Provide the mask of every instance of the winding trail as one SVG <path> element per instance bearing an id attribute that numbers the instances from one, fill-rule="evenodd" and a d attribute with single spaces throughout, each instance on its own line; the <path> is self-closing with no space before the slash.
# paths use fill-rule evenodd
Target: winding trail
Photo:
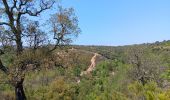
<path id="1" fill-rule="evenodd" d="M 96 65 L 96 59 L 98 55 L 99 57 L 99 54 L 98 53 L 94 53 L 94 55 L 91 60 L 91 64 L 86 71 L 81 72 L 80 76 L 82 76 L 90 73 L 95 69 Z"/>
<path id="2" fill-rule="evenodd" d="M 87 75 L 91 73 L 91 72 L 95 70 L 96 66 L 97 63 L 99 59 L 101 59 L 100 57 L 104 57 L 103 56 L 97 53 L 93 53 L 94 55 L 91 59 L 91 63 L 86 70 L 81 72 L 80 76 Z M 81 77 L 78 77 L 76 80 L 77 83 L 79 84 L 81 81 Z M 113 72 L 110 73 L 113 77 L 115 74 L 114 70 Z M 103 58 L 103 59 L 107 59 L 108 58 Z"/>

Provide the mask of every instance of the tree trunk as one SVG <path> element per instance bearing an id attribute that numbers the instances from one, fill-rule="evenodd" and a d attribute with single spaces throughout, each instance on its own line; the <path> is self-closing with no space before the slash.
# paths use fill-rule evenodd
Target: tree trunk
<path id="1" fill-rule="evenodd" d="M 23 83 L 19 83 L 15 86 L 15 90 L 16 100 L 26 100 L 26 98 L 23 87 Z"/>
<path id="2" fill-rule="evenodd" d="M 21 38 L 21 34 L 17 34 L 19 35 L 16 35 L 16 39 L 17 51 L 17 56 L 19 53 L 20 55 L 23 50 L 23 47 Z"/>

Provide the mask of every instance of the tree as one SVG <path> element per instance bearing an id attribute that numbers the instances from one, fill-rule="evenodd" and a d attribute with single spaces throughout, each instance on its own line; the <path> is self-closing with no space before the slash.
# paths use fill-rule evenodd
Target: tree
<path id="1" fill-rule="evenodd" d="M 23 33 L 21 21 L 23 17 L 27 15 L 28 16 L 37 16 L 42 12 L 46 10 L 51 8 L 55 2 L 54 0 L 1 0 L 0 3 L 0 8 L 1 16 L 3 19 L 3 21 L 0 21 L 0 26 L 3 25 L 8 26 L 11 30 L 14 36 L 15 36 L 15 40 L 17 47 L 17 54 L 21 54 L 21 53 L 23 50 L 22 39 L 22 35 Z M 37 5 L 38 4 L 40 5 Z"/>
<path id="2" fill-rule="evenodd" d="M 129 49 L 129 61 L 131 65 L 132 63 L 132 67 L 133 66 L 131 71 L 130 72 L 130 76 L 132 79 L 141 83 L 144 85 L 148 82 L 151 81 L 155 81 L 159 83 L 160 80 L 159 79 L 161 63 L 159 59 L 149 52 L 145 52 L 150 50 L 148 48 L 140 47 L 133 47 Z"/>
<path id="3" fill-rule="evenodd" d="M 45 63 L 43 59 L 47 53 L 37 53 L 37 55 L 35 51 L 32 55 L 32 52 L 28 52 L 26 49 L 24 52 L 22 41 L 24 35 L 26 34 L 33 42 L 31 44 L 36 50 L 40 43 L 42 44 L 43 36 L 44 33 L 38 28 L 38 24 L 34 22 L 32 23 L 24 22 L 28 25 L 26 29 L 23 27 L 22 20 L 27 17 L 33 16 L 37 16 L 42 12 L 46 10 L 51 8 L 54 4 L 56 0 L 4 0 L 0 0 L 0 11 L 1 15 L 0 26 L 2 26 L 6 29 L 11 33 L 11 37 L 10 38 L 16 42 L 17 55 L 13 57 L 13 59 L 9 67 L 3 65 L 2 61 L 0 59 L 0 68 L 7 76 L 9 80 L 9 84 L 11 84 L 15 89 L 16 99 L 19 100 L 25 100 L 26 96 L 24 92 L 23 84 L 25 77 L 25 73 L 29 71 L 29 66 L 34 66 L 38 67 L 42 65 L 41 64 Z M 72 37 L 77 36 L 79 33 L 78 22 L 77 18 L 74 14 L 73 8 L 67 9 L 60 8 L 58 13 L 52 16 L 54 17 L 52 18 L 54 22 L 51 21 L 51 25 L 55 25 L 51 28 L 53 28 L 53 33 L 55 34 L 55 38 L 57 42 L 53 50 L 57 48 L 57 46 L 70 43 L 72 41 Z"/>
<path id="4" fill-rule="evenodd" d="M 3 49 L 6 49 L 8 47 L 12 47 L 13 43 L 13 37 L 11 32 L 7 30 L 6 31 L 4 27 L 0 27 L 0 31 L 1 29 L 0 34 L 0 42 Z"/>
<path id="5" fill-rule="evenodd" d="M 78 26 L 78 20 L 76 16 L 75 15 L 74 10 L 73 8 L 65 9 L 60 6 L 57 8 L 59 9 L 58 13 L 57 13 L 53 15 L 52 15 L 49 21 L 52 28 L 51 30 L 52 34 L 53 32 L 54 38 L 56 41 L 56 43 L 54 47 L 51 51 L 55 50 L 59 45 L 65 45 L 71 43 L 73 38 L 78 36 L 81 31 L 79 27 Z"/>
<path id="6" fill-rule="evenodd" d="M 14 40 L 16 44 L 17 54 L 18 55 L 22 54 L 23 48 L 22 40 L 23 30 L 21 20 L 25 17 L 33 16 L 37 16 L 41 14 L 40 13 L 46 10 L 51 8 L 54 5 L 55 1 L 56 0 L 0 0 L 0 18 L 1 18 L 0 22 L 0 26 L 5 26 L 6 29 L 6 27 L 11 30 L 13 37 L 14 35 Z M 10 74 L 12 77 L 12 81 L 9 82 L 15 87 L 16 99 L 19 100 L 25 100 L 26 98 L 23 87 L 24 78 L 24 74 L 26 70 L 26 66 L 31 63 L 34 63 L 34 61 L 23 61 L 19 63 L 18 62 L 18 65 L 13 64 L 15 65 L 15 69 L 14 72 L 12 71 L 14 70 L 10 68 L 10 69 L 3 65 L 1 59 L 0 62 L 0 68 L 6 75 L 10 76 Z M 11 75 L 11 72 L 14 73 L 18 76 L 13 75 L 13 74 Z"/>
<path id="7" fill-rule="evenodd" d="M 25 31 L 28 43 L 29 43 L 30 48 L 33 48 L 33 50 L 39 49 L 37 48 L 44 43 L 46 39 L 45 37 L 46 37 L 45 31 L 44 33 L 41 29 L 40 31 L 39 24 L 39 22 L 35 21 L 31 21 L 28 25 Z"/>

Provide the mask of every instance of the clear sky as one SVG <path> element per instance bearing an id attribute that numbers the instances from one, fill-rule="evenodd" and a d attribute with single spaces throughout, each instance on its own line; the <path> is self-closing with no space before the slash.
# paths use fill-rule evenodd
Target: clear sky
<path id="1" fill-rule="evenodd" d="M 79 19 L 79 24 L 82 31 L 81 35 L 77 38 L 74 44 L 90 45 L 124 45 L 135 44 L 153 42 L 158 41 L 169 40 L 170 38 L 170 0 L 62 0 L 61 4 L 65 6 L 66 7 L 74 7 L 76 11 L 76 13 Z"/>

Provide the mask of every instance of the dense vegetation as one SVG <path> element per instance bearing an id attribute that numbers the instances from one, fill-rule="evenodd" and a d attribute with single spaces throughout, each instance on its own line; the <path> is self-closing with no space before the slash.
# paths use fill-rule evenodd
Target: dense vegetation
<path id="1" fill-rule="evenodd" d="M 19 60 L 32 59 L 36 59 L 43 60 L 44 63 L 41 64 L 39 68 L 29 68 L 31 69 L 25 76 L 25 80 L 24 84 L 26 95 L 29 100 L 170 100 L 170 92 L 169 85 L 170 87 L 169 78 L 169 67 L 170 63 L 169 59 L 170 50 L 164 47 L 168 47 L 162 43 L 160 44 L 149 44 L 129 46 L 117 47 L 88 46 L 70 46 L 63 49 L 58 49 L 54 51 L 51 55 L 45 55 L 44 52 L 49 48 L 39 48 L 36 52 L 32 52 L 28 50 Z M 14 99 L 15 95 L 13 87 L 3 78 L 5 74 L 1 73 L 1 78 L 0 94 L 3 99 L 8 100 Z M 97 52 L 107 59 L 98 62 L 95 70 L 91 73 L 86 75 L 80 76 L 81 72 L 87 69 L 90 64 L 90 60 L 93 55 L 93 52 Z M 14 57 L 8 56 L 13 54 L 12 50 L 6 54 L 2 56 L 6 65 L 9 66 L 10 62 L 14 60 Z M 58 52 L 62 52 L 63 59 L 59 58 Z M 77 48 L 73 50 L 69 49 L 72 47 Z M 80 80 L 80 82 L 77 81 Z"/>
<path id="2" fill-rule="evenodd" d="M 150 44 L 146 44 L 114 47 L 104 46 L 68 46 L 74 40 L 72 39 L 78 36 L 81 31 L 79 27 L 78 20 L 73 8 L 64 8 L 61 6 L 56 5 L 58 0 L 0 0 L 0 60 L 0 100 L 79 100 L 170 100 L 170 58 L 170 41 L 157 42 Z M 39 20 L 33 17 L 39 17 L 45 10 L 51 10 L 54 8 L 48 19 Z"/>

